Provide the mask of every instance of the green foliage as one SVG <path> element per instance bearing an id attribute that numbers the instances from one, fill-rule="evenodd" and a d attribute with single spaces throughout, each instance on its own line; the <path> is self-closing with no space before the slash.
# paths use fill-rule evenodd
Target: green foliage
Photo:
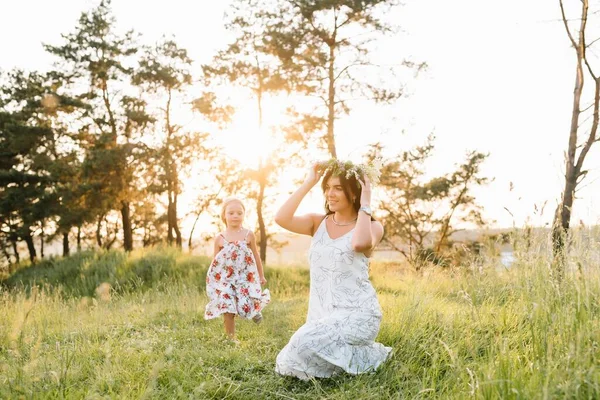
<path id="1" fill-rule="evenodd" d="M 82 153 L 81 174 L 76 185 L 67 188 L 78 193 L 81 205 L 88 211 L 65 219 L 69 222 L 60 228 L 65 232 L 69 231 L 71 223 L 80 226 L 84 223 L 95 222 L 100 226 L 106 215 L 113 211 L 121 212 L 124 248 L 131 250 L 133 246 L 133 227 L 130 209 L 145 197 L 143 180 L 139 174 L 144 168 L 145 154 L 148 149 L 142 138 L 156 121 L 147 111 L 147 103 L 137 96 L 132 86 L 134 56 L 139 52 L 134 32 L 118 33 L 110 1 L 101 1 L 98 6 L 82 14 L 73 32 L 63 35 L 61 45 L 45 45 L 45 50 L 58 58 L 55 75 L 70 89 L 74 97 L 86 105 L 87 112 L 76 121 L 80 129 L 77 144 Z M 114 241 L 103 240 L 100 227 L 96 236 L 97 246 L 109 248 Z"/>
<path id="2" fill-rule="evenodd" d="M 30 292 L 32 287 L 39 287 L 52 292 L 61 293 L 68 297 L 94 296 L 97 288 L 104 283 L 108 283 L 112 289 L 119 293 L 146 288 L 156 287 L 172 281 L 185 281 L 189 283 L 195 282 L 199 286 L 204 284 L 205 274 L 210 260 L 203 257 L 190 257 L 184 256 L 171 249 L 164 249 L 136 255 L 128 258 L 127 254 L 119 251 L 80 252 L 69 258 L 56 258 L 44 260 L 36 264 L 21 268 L 4 281 L 2 285 L 9 289 L 21 287 Z"/>
<path id="3" fill-rule="evenodd" d="M 282 75 L 281 63 L 269 48 L 267 32 L 273 18 L 277 18 L 277 14 L 266 11 L 267 3 L 255 0 L 236 0 L 232 4 L 227 13 L 225 24 L 226 29 L 233 34 L 234 40 L 223 49 L 219 50 L 211 62 L 202 66 L 203 73 L 207 83 L 212 84 L 219 81 L 228 85 L 234 84 L 251 90 L 255 96 L 260 97 L 267 93 L 273 93 L 290 90 L 289 81 L 286 76 Z"/>
<path id="4" fill-rule="evenodd" d="M 381 176 L 381 184 L 385 189 L 385 197 L 380 205 L 385 213 L 383 217 L 386 235 L 385 240 L 404 254 L 409 261 L 417 264 L 423 261 L 429 261 L 439 265 L 447 264 L 448 253 L 452 246 L 451 235 L 457 231 L 456 226 L 474 225 L 480 227 L 485 225 L 481 207 L 472 195 L 473 188 L 487 184 L 489 179 L 481 175 L 481 166 L 488 155 L 478 152 L 469 152 L 466 156 L 466 160 L 452 172 L 432 178 L 425 178 L 426 163 L 434 152 L 434 137 L 430 136 L 425 144 L 404 152 L 395 157 L 385 160 Z M 381 153 L 380 146 L 374 146 L 369 158 L 373 159 Z"/>
<path id="5" fill-rule="evenodd" d="M 35 260 L 36 253 L 31 236 L 39 229 L 43 229 L 46 222 L 58 216 L 67 216 L 63 188 L 70 185 L 76 175 L 73 166 L 77 164 L 74 151 L 69 148 L 71 142 L 67 125 L 62 119 L 84 112 L 85 108 L 82 103 L 63 93 L 62 83 L 52 74 L 26 73 L 15 69 L 5 75 L 4 83 L 0 90 L 0 160 L 0 243 L 4 249 L 7 242 L 14 243 L 18 240 L 25 240 L 28 245 L 31 261 Z M 79 209 L 72 203 L 71 211 L 75 214 Z M 76 196 L 70 196 L 69 200 L 75 200 Z"/>
<path id="6" fill-rule="evenodd" d="M 182 177 L 189 174 L 190 167 L 194 161 L 200 158 L 210 159 L 211 150 L 207 144 L 208 134 L 183 130 L 181 126 L 176 124 L 173 117 L 173 109 L 177 108 L 175 96 L 190 88 L 192 83 L 192 76 L 189 70 L 192 63 L 185 49 L 181 49 L 174 41 L 164 39 L 154 46 L 146 48 L 140 60 L 139 68 L 133 76 L 132 82 L 150 94 L 158 95 L 161 105 L 157 111 L 156 119 L 164 122 L 165 130 L 162 144 L 148 154 L 146 179 L 149 183 L 149 191 L 153 194 L 167 194 L 167 242 L 182 247 L 182 237 L 179 225 L 177 204 L 178 198 L 182 191 L 181 182 Z M 142 222 L 144 229 L 144 244 L 159 240 L 149 237 L 147 226 L 158 219 L 154 214 L 140 215 L 150 217 Z M 152 203 L 144 202 L 143 209 L 148 213 L 152 208 Z"/>
<path id="7" fill-rule="evenodd" d="M 326 149 L 333 158 L 337 157 L 334 122 L 352 110 L 354 101 L 359 99 L 382 103 L 392 103 L 404 93 L 397 74 L 404 64 L 396 59 L 385 66 L 374 63 L 369 56 L 374 49 L 373 42 L 396 29 L 386 19 L 386 11 L 397 3 L 392 0 L 356 1 L 333 0 L 313 1 L 294 1 L 278 0 L 273 2 L 259 2 L 263 9 L 258 15 L 268 21 L 261 44 L 266 52 L 277 57 L 281 64 L 281 73 L 294 91 L 319 100 L 307 110 L 295 110 L 290 113 L 296 119 L 287 132 L 288 137 L 300 140 L 306 144 L 315 142 L 315 138 L 319 137 L 319 144 Z"/>

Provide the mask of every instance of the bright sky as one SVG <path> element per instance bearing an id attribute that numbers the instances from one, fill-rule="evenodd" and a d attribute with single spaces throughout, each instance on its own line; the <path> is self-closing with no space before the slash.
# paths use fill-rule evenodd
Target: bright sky
<path id="1" fill-rule="evenodd" d="M 430 68 L 409 84 L 410 97 L 385 110 L 366 105 L 357 108 L 337 125 L 338 149 L 340 157 L 359 158 L 373 139 L 385 140 L 391 152 L 398 152 L 423 141 L 430 132 L 436 132 L 438 151 L 430 168 L 431 174 L 448 171 L 454 163 L 460 162 L 467 150 L 474 149 L 491 153 L 485 164 L 485 175 L 495 178 L 494 182 L 475 193 L 490 218 L 495 219 L 498 227 L 521 226 L 528 217 L 533 224 L 540 225 L 551 221 L 563 182 L 563 154 L 567 146 L 574 78 L 574 57 L 561 22 L 558 1 L 543 0 L 488 2 L 477 0 L 431 0 L 407 2 L 393 18 L 402 26 L 404 34 L 380 43 L 381 54 L 427 62 Z M 222 24 L 222 15 L 229 1 L 168 1 L 112 0 L 120 28 L 132 28 L 144 35 L 144 42 L 151 43 L 164 34 L 172 34 L 196 62 L 207 62 L 218 48 L 225 44 L 227 35 Z M 36 0 L 3 3 L 3 21 L 0 25 L 0 68 L 5 70 L 16 67 L 28 70 L 49 68 L 53 58 L 44 52 L 41 42 L 59 44 L 61 33 L 71 32 L 81 12 L 92 8 L 98 2 L 89 0 L 62 0 L 55 2 Z M 585 161 L 589 173 L 575 205 L 573 223 L 583 220 L 586 224 L 597 224 L 600 219 L 600 148 L 598 144 Z M 315 193 L 304 207 L 307 211 L 321 206 L 321 197 Z M 534 206 L 540 208 L 547 202 L 543 215 L 534 214 Z M 236 122 L 242 127 L 248 119 L 247 115 Z M 231 154 L 241 154 L 232 147 Z M 515 216 L 514 222 L 505 207 Z M 509 191 L 511 181 L 515 189 Z"/>

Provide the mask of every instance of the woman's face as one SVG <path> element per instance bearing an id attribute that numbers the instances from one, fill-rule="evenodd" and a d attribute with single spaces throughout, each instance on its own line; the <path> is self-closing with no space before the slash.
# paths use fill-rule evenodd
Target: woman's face
<path id="1" fill-rule="evenodd" d="M 243 206 L 239 202 L 235 201 L 227 205 L 225 211 L 225 218 L 227 226 L 231 228 L 238 228 L 242 226 L 245 214 Z"/>
<path id="2" fill-rule="evenodd" d="M 340 182 L 340 178 L 336 176 L 331 176 L 328 180 L 325 186 L 324 194 L 330 211 L 333 212 L 345 210 L 347 208 L 352 207 L 352 203 L 347 197 Z"/>

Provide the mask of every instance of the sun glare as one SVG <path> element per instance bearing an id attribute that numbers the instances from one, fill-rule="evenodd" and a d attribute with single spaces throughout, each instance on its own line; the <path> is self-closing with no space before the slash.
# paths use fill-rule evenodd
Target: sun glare
<path id="1" fill-rule="evenodd" d="M 226 129 L 223 133 L 225 139 L 224 148 L 227 155 L 244 167 L 254 169 L 258 167 L 261 161 L 265 162 L 276 148 L 279 139 L 273 131 L 282 122 L 273 117 L 278 114 L 275 111 L 269 114 L 270 118 L 263 118 L 263 125 L 259 128 L 258 117 L 256 111 L 249 107 L 237 113 L 231 126 Z"/>
<path id="2" fill-rule="evenodd" d="M 242 167 L 254 169 L 258 167 L 261 161 L 265 161 L 273 149 L 273 141 L 265 131 L 252 126 L 248 124 L 241 124 L 228 132 L 227 133 L 228 138 L 225 147 L 226 154 L 234 160 L 240 163 Z"/>

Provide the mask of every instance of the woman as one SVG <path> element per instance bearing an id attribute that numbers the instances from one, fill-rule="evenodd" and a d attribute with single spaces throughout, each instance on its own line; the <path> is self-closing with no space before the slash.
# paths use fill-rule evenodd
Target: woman
<path id="1" fill-rule="evenodd" d="M 379 332 L 382 312 L 368 275 L 369 257 L 383 236 L 383 226 L 371 218 L 371 181 L 364 166 L 333 160 L 326 164 L 322 185 L 326 201 L 324 214 L 294 215 L 302 200 L 318 181 L 323 173 L 318 164 L 311 167 L 304 182 L 279 210 L 275 218 L 276 223 L 289 231 L 312 236 L 309 254 L 311 284 L 307 321 L 293 336 L 276 358 L 276 372 L 304 379 L 315 377 L 329 377 L 343 371 L 354 375 L 375 370 L 389 355 L 391 349 L 373 341 Z"/>

